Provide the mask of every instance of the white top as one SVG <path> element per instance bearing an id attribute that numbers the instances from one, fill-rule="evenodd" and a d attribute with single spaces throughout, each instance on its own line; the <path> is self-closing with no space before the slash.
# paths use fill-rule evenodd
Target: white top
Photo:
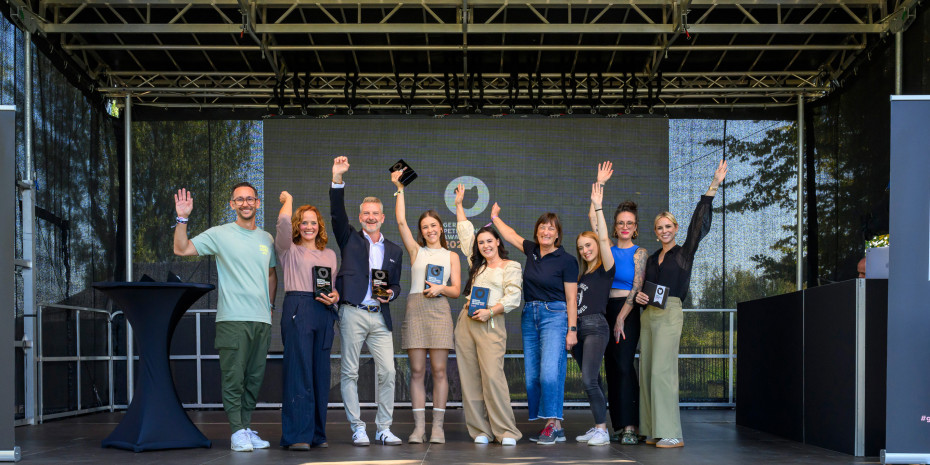
<path id="1" fill-rule="evenodd" d="M 511 260 L 506 260 L 504 266 L 496 268 L 485 267 L 479 271 L 472 284 L 472 288 L 477 287 L 489 288 L 488 309 L 500 302 L 503 306 L 506 314 L 519 306 L 522 293 L 522 268 L 519 262 Z M 472 248 L 475 241 L 475 229 L 470 221 L 461 221 L 456 224 L 461 249 L 465 255 L 470 266 L 471 263 Z M 471 296 L 467 295 L 465 307 L 471 300 Z"/>
<path id="2" fill-rule="evenodd" d="M 451 251 L 443 248 L 434 249 L 424 246 L 418 249 L 416 259 L 411 266 L 411 285 L 410 294 L 422 293 L 425 288 L 425 277 L 427 265 L 431 264 L 441 266 L 443 269 L 442 284 L 447 284 L 451 276 Z"/>
<path id="3" fill-rule="evenodd" d="M 365 297 L 361 303 L 365 305 L 377 306 L 381 303 L 372 297 L 372 288 L 371 283 L 372 273 L 371 269 L 382 269 L 384 255 L 385 251 L 384 242 L 384 235 L 380 234 L 378 242 L 374 242 L 368 234 L 363 231 L 362 234 L 369 242 L 369 264 L 368 289 Z"/>

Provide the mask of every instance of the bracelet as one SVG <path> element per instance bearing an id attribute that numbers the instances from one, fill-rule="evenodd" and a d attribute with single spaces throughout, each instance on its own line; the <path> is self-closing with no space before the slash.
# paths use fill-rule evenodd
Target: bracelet
<path id="1" fill-rule="evenodd" d="M 176 216 L 176 222 L 179 224 L 187 224 L 189 220 L 188 218 L 178 216 L 177 218 Z"/>
<path id="2" fill-rule="evenodd" d="M 601 208 L 597 209 L 595 209 L 595 212 L 599 211 L 603 211 L 603 209 Z"/>
<path id="3" fill-rule="evenodd" d="M 398 189 L 394 194 L 395 197 L 399 195 L 404 193 L 404 190 L 402 189 Z"/>
<path id="4" fill-rule="evenodd" d="M 708 189 L 711 191 L 717 192 L 716 191 L 718 190 L 718 186 L 713 186 Z"/>
<path id="5" fill-rule="evenodd" d="M 492 215 L 491 217 L 492 221 L 493 219 L 497 219 L 500 217 Z"/>

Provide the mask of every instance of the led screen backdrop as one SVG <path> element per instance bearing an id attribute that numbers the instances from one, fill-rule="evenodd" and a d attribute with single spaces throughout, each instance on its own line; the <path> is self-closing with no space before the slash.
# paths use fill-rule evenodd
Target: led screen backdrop
<path id="1" fill-rule="evenodd" d="M 408 224 L 415 231 L 417 217 L 428 208 L 436 209 L 442 218 L 451 247 L 457 248 L 453 187 L 460 182 L 468 187 L 465 200 L 466 213 L 477 229 L 490 221 L 491 204 L 497 202 L 502 206 L 501 218 L 527 239 L 533 236 L 532 228 L 539 215 L 550 210 L 558 214 L 563 222 L 563 245 L 573 256 L 576 235 L 590 228 L 587 216 L 591 186 L 599 161 L 613 160 L 615 173 L 606 189 L 604 205 L 610 223 L 613 210 L 620 201 L 633 200 L 639 204 L 641 233 L 637 242 L 652 251 L 657 247 L 650 223 L 655 214 L 668 208 L 668 153 L 669 127 L 667 118 L 595 118 L 561 119 L 540 118 L 498 119 L 394 119 L 357 117 L 344 119 L 272 119 L 264 121 L 264 214 L 266 230 L 272 231 L 280 208 L 279 193 L 285 189 L 294 196 L 295 206 L 310 203 L 321 209 L 328 231 L 332 231 L 328 193 L 333 157 L 347 155 L 351 167 L 346 176 L 346 209 L 356 230 L 358 207 L 364 196 L 377 196 L 384 202 L 386 221 L 381 231 L 392 241 L 402 246 L 394 215 L 394 197 L 388 169 L 401 157 L 420 175 L 406 190 Z M 518 310 L 508 315 L 508 350 L 520 352 L 522 346 Z M 395 328 L 395 351 L 400 352 L 400 328 L 406 304 L 403 295 L 391 305 Z M 401 284 L 404 294 L 409 293 L 409 258 L 406 254 Z M 524 263 L 524 255 L 507 244 L 510 257 Z M 452 302 L 454 319 L 466 299 L 460 298 Z M 283 298 L 283 279 L 280 275 L 278 304 Z M 463 255 L 463 283 L 468 275 Z M 334 238 L 328 245 L 339 253 Z M 334 345 L 334 353 L 338 353 L 338 340 Z M 280 340 L 273 344 L 280 350 Z"/>

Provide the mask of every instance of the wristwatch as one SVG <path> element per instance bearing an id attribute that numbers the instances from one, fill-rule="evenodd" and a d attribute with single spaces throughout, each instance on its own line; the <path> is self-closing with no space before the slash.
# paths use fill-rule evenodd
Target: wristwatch
<path id="1" fill-rule="evenodd" d="M 577 326 L 570 326 L 568 330 L 571 332 L 576 332 L 577 330 Z"/>

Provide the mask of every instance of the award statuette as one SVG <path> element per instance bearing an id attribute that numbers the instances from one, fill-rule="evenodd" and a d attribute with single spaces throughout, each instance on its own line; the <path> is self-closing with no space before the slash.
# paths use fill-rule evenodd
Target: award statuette
<path id="1" fill-rule="evenodd" d="M 428 263 L 426 271 L 425 282 L 434 285 L 442 285 L 444 284 L 442 279 L 444 271 L 443 267 L 439 265 L 429 264 Z M 429 289 L 429 285 L 424 284 L 424 290 Z"/>
<path id="2" fill-rule="evenodd" d="M 649 281 L 644 281 L 642 291 L 649 296 L 649 303 L 647 304 L 661 309 L 665 309 L 667 300 L 668 288 L 667 286 L 658 285 Z"/>
<path id="3" fill-rule="evenodd" d="M 315 294 L 319 295 L 323 294 L 328 295 L 332 293 L 332 272 L 329 267 L 315 266 L 312 269 L 314 284 L 314 290 Z"/>
<path id="4" fill-rule="evenodd" d="M 405 187 L 417 178 L 417 174 L 403 159 L 399 159 L 388 171 L 392 173 L 399 170 L 404 170 L 404 172 L 401 176 L 399 180 Z"/>
<path id="5" fill-rule="evenodd" d="M 468 310 L 468 316 L 473 317 L 476 311 L 487 307 L 489 296 L 489 289 L 482 287 L 472 287 Z"/>
<path id="6" fill-rule="evenodd" d="M 384 299 L 389 299 L 390 295 L 387 290 L 389 288 L 388 279 L 388 273 L 386 270 L 376 269 L 372 269 L 372 293 L 374 297 Z"/>

